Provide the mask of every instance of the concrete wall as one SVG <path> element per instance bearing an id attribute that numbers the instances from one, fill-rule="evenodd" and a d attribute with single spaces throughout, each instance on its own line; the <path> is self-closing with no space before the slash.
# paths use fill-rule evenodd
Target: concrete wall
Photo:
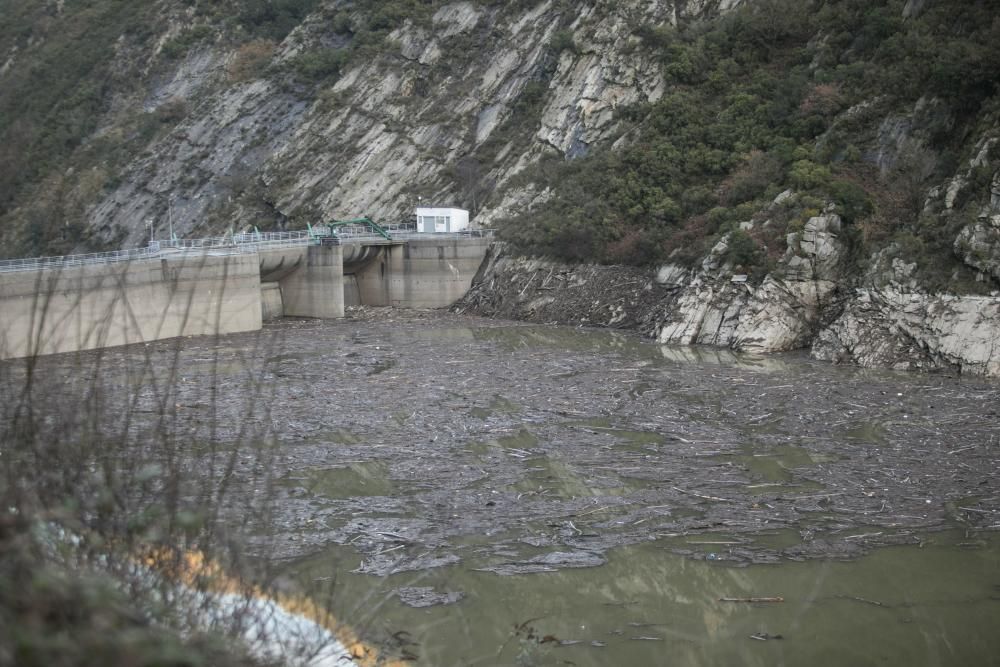
<path id="1" fill-rule="evenodd" d="M 345 306 L 363 306 L 358 277 L 365 274 L 365 269 L 377 261 L 384 262 L 388 256 L 388 250 L 387 245 L 401 245 L 399 244 L 389 244 L 369 245 L 352 244 L 343 246 L 344 296 Z"/>
<path id="2" fill-rule="evenodd" d="M 307 258 L 307 247 L 292 247 L 288 248 L 269 249 L 263 248 L 258 251 L 261 282 L 279 282 L 304 265 Z"/>
<path id="3" fill-rule="evenodd" d="M 327 319 L 344 317 L 343 254 L 341 246 L 310 246 L 306 250 L 304 263 L 280 281 L 284 316 L 312 317 Z"/>
<path id="4" fill-rule="evenodd" d="M 261 325 L 261 296 L 258 260 L 255 255 L 188 255 L 179 254 L 158 259 L 0 274 L 0 359 L 80 350 L 143 342 L 180 336 L 230 333 L 257 330 Z"/>
<path id="5" fill-rule="evenodd" d="M 403 245 L 384 246 L 381 256 L 366 264 L 354 274 L 360 303 L 366 305 L 423 308 L 436 308 L 447 307 L 466 294 L 486 254 L 491 240 L 482 238 L 429 238 L 409 241 Z"/>
<path id="6" fill-rule="evenodd" d="M 343 318 L 346 298 L 352 304 L 429 308 L 447 307 L 467 292 L 486 254 L 490 240 L 471 238 L 430 238 L 379 246 L 315 246 L 239 255 L 175 254 L 156 259 L 114 264 L 95 264 L 55 270 L 20 271 L 0 274 L 0 359 L 99 348 L 181 336 L 226 334 L 260 329 L 262 320 L 287 316 Z M 351 257 L 345 277 L 344 251 Z"/>
<path id="7" fill-rule="evenodd" d="M 357 277 L 355 274 L 344 274 L 344 299 L 345 307 L 361 306 L 362 304 Z"/>
<path id="8" fill-rule="evenodd" d="M 261 299 L 262 321 L 269 321 L 279 319 L 284 316 L 283 301 L 279 283 L 275 282 L 261 282 Z"/>

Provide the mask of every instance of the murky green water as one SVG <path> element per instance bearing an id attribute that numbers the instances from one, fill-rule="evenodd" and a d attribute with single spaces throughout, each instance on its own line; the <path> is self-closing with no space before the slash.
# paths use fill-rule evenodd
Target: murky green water
<path id="1" fill-rule="evenodd" d="M 423 664 L 442 665 L 858 665 L 1000 665 L 1000 545 L 995 538 L 966 547 L 960 533 L 940 533 L 921 547 L 887 547 L 855 562 L 790 562 L 779 565 L 738 568 L 674 556 L 655 543 L 614 550 L 605 566 L 519 576 L 502 576 L 476 571 L 474 563 L 376 579 L 361 575 L 339 574 L 335 602 L 344 616 L 368 621 L 370 634 L 409 632 Z M 357 558 L 338 548 L 290 566 L 307 587 L 310 581 L 351 569 Z M 440 592 L 463 591 L 466 598 L 451 606 L 413 609 L 400 604 L 390 592 L 400 586 L 429 586 Z M 720 598 L 783 598 L 783 602 L 724 601 Z"/>
<path id="2" fill-rule="evenodd" d="M 568 462 L 547 457 L 525 459 L 525 464 L 528 468 L 527 473 L 522 479 L 506 488 L 521 497 L 532 495 L 566 498 L 620 496 L 628 494 L 649 485 L 641 480 L 620 479 L 616 476 L 599 477 L 585 474 L 577 470 Z"/>
<path id="3" fill-rule="evenodd" d="M 779 489 L 784 492 L 793 493 L 821 490 L 823 485 L 807 479 L 793 479 L 792 468 L 805 468 L 807 475 L 809 466 L 819 463 L 835 461 L 837 457 L 831 455 L 811 453 L 799 447 L 789 445 L 768 449 L 753 447 L 744 447 L 744 453 L 718 456 L 716 460 L 744 467 L 749 473 L 752 483 L 745 485 L 745 489 L 752 493 L 768 493 Z"/>
<path id="4" fill-rule="evenodd" d="M 800 355 L 753 358 L 718 350 L 659 346 L 626 334 L 555 327 L 505 326 L 438 316 L 410 319 L 394 312 L 393 321 L 285 322 L 268 325 L 273 350 L 249 335 L 227 337 L 217 349 L 195 340 L 178 358 L 184 373 L 174 404 L 195 424 L 240 425 L 249 415 L 279 443 L 272 470 L 278 493 L 267 548 L 284 563 L 280 584 L 327 602 L 371 643 L 413 641 L 406 649 L 430 665 L 1000 665 L 1000 385 L 972 379 L 866 371 L 815 363 Z M 393 592 L 407 586 L 463 595 L 458 603 L 416 609 L 404 605 Z M 265 390 L 263 405 L 246 406 L 244 377 Z M 241 479 L 253 483 L 252 471 L 236 467 Z M 782 602 L 722 601 L 765 597 Z"/>
<path id="5" fill-rule="evenodd" d="M 387 475 L 387 465 L 376 461 L 366 461 L 364 462 L 351 462 L 334 468 L 309 470 L 304 476 L 289 477 L 282 480 L 285 485 L 304 488 L 307 493 L 326 498 L 343 498 L 373 496 L 383 496 L 391 493 L 394 487 Z"/>
<path id="6" fill-rule="evenodd" d="M 724 351 L 655 346 L 627 335 L 541 327 L 383 331 L 375 327 L 363 341 L 400 360 L 354 360 L 368 377 L 410 386 L 418 400 L 405 409 L 398 400 L 387 413 L 393 428 L 370 440 L 380 446 L 400 430 L 424 428 L 415 445 L 385 458 L 327 465 L 286 480 L 320 500 L 348 499 L 357 515 L 384 522 L 379 544 L 364 526 L 283 569 L 305 592 L 322 597 L 372 643 L 406 641 L 406 650 L 428 665 L 1000 665 L 1000 537 L 986 528 L 995 512 L 971 494 L 951 494 L 952 483 L 990 490 L 995 470 L 980 470 L 951 456 L 956 452 L 979 451 L 979 464 L 991 460 L 995 419 L 939 430 L 935 424 L 961 405 L 961 383 L 929 382 L 919 377 L 818 366 L 799 357 L 751 358 Z M 380 577 L 353 572 L 386 555 L 405 558 L 444 557 L 442 566 Z M 403 604 L 393 591 L 409 586 L 463 595 L 458 603 L 416 609 Z M 367 456 L 365 429 L 323 431 L 317 441 Z M 431 491 L 450 480 L 412 482 L 435 464 L 471 473 L 449 487 L 461 501 Z M 883 546 L 853 561 L 823 560 L 823 555 L 861 555 L 872 544 L 892 544 L 896 538 L 908 546 Z M 942 506 L 949 531 L 921 530 L 921 526 L 942 527 L 925 513 Z M 490 570 L 548 569 L 554 571 L 502 576 Z"/>

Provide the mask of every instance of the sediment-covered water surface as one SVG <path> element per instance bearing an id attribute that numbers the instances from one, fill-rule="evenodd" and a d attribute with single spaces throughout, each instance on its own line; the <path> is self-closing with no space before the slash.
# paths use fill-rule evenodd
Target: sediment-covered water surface
<path id="1" fill-rule="evenodd" d="M 351 613 L 376 643 L 390 637 L 404 654 L 430 664 L 728 664 L 996 663 L 1000 644 L 992 630 L 1000 619 L 1000 384 L 973 378 L 868 371 L 813 362 L 798 354 L 758 358 L 695 348 L 664 347 L 616 332 L 524 325 L 431 312 L 358 309 L 343 321 L 284 320 L 254 334 L 156 343 L 142 347 L 141 386 L 168 386 L 169 418 L 220 445 L 253 435 L 273 445 L 266 472 L 252 457 L 229 460 L 227 481 L 273 495 L 267 516 L 241 517 L 239 506 L 226 509 L 254 531 L 250 547 L 280 559 L 287 586 L 327 591 L 340 616 Z M 36 377 L 61 378 L 51 391 L 54 403 L 69 399 L 86 354 L 39 360 Z M 103 368 L 121 367 L 135 347 L 101 352 Z M 110 404 L 119 388 L 106 386 Z"/>

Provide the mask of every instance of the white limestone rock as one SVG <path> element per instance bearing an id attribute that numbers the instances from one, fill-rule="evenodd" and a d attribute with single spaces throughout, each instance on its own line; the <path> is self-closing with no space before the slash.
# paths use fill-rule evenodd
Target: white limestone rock
<path id="1" fill-rule="evenodd" d="M 834 282 L 825 280 L 795 281 L 782 281 L 769 276 L 753 294 L 740 314 L 739 322 L 730 345 L 735 349 L 752 352 L 763 353 L 792 350 L 808 346 L 824 305 L 838 285 Z"/>
<path id="2" fill-rule="evenodd" d="M 743 286 L 728 282 L 706 281 L 700 277 L 694 279 L 674 303 L 666 321 L 661 325 L 657 338 L 662 344 L 698 344 L 724 346 L 730 345 L 739 322 L 740 312 L 750 296 Z"/>
<path id="3" fill-rule="evenodd" d="M 849 362 L 868 367 L 887 367 L 909 370 L 956 370 L 974 375 L 1000 376 L 1000 297 L 935 295 L 901 292 L 891 288 L 881 289 L 859 289 L 843 314 L 829 327 L 819 333 L 812 345 L 812 354 L 815 358 L 838 362 Z"/>
<path id="4" fill-rule="evenodd" d="M 1000 280 L 1000 214 L 993 214 L 978 220 L 962 229 L 956 238 L 954 245 L 954 251 L 965 263 Z"/>
<path id="5" fill-rule="evenodd" d="M 674 264 L 665 264 L 659 267 L 656 277 L 656 282 L 661 285 L 680 286 L 685 284 L 690 278 L 690 270 L 680 265 Z"/>
<path id="6" fill-rule="evenodd" d="M 658 338 L 660 343 L 718 345 L 754 352 L 777 352 L 808 346 L 824 308 L 837 290 L 845 250 L 839 239 L 841 220 L 835 213 L 810 218 L 802 232 L 788 234 L 788 248 L 780 266 L 782 279 L 769 274 L 757 288 L 744 281 L 732 281 L 724 261 L 728 236 L 722 238 L 702 261 L 699 274 L 682 291 L 672 306 L 659 331 Z M 676 279 L 678 271 L 664 267 L 660 273 Z"/>
<path id="7" fill-rule="evenodd" d="M 846 251 L 839 239 L 842 225 L 840 217 L 834 214 L 827 214 L 810 218 L 802 232 L 789 234 L 786 240 L 788 248 L 783 259 L 784 273 L 787 280 L 817 280 L 834 281 L 839 278 L 840 266 Z"/>

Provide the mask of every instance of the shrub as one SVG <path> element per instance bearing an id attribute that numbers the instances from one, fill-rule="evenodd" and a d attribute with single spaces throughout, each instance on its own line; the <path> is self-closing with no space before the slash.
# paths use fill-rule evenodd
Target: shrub
<path id="1" fill-rule="evenodd" d="M 678 37 L 675 29 L 671 25 L 654 26 L 647 23 L 643 23 L 636 28 L 635 33 L 640 39 L 647 50 L 655 52 L 661 52 L 666 50 Z"/>
<path id="2" fill-rule="evenodd" d="M 789 179 L 791 183 L 796 189 L 807 190 L 822 189 L 829 185 L 832 179 L 832 175 L 830 171 L 827 167 L 817 164 L 809 160 L 799 160 L 792 165 L 789 175 Z"/>
<path id="3" fill-rule="evenodd" d="M 729 206 L 751 200 L 761 195 L 771 184 L 782 180 L 783 172 L 782 164 L 779 160 L 760 150 L 753 150 L 736 169 L 721 184 L 719 190 L 719 199 L 721 203 Z"/>
<path id="4" fill-rule="evenodd" d="M 200 42 L 204 41 L 214 34 L 214 30 L 209 25 L 199 25 L 186 29 L 174 38 L 164 43 L 161 52 L 164 57 L 170 60 L 178 59 L 182 57 L 195 45 Z"/>
<path id="5" fill-rule="evenodd" d="M 250 80 L 259 77 L 264 71 L 273 56 L 276 46 L 274 41 L 262 39 L 257 39 L 240 46 L 233 55 L 227 68 L 229 79 L 235 82 Z"/>
<path id="6" fill-rule="evenodd" d="M 251 34 L 263 39 L 281 41 L 311 12 L 318 6 L 318 0 L 241 0 L 237 21 L 241 25 Z"/>
<path id="7" fill-rule="evenodd" d="M 342 49 L 323 49 L 325 50 L 308 51 L 293 58 L 290 63 L 291 70 L 301 80 L 312 83 L 335 80 L 339 77 L 342 69 L 349 59 L 349 53 Z"/>
<path id="8" fill-rule="evenodd" d="M 741 268 L 748 270 L 759 264 L 762 258 L 762 249 L 758 244 L 746 231 L 738 229 L 729 233 L 727 240 L 727 247 L 725 255 L 725 260 L 731 263 L 736 268 Z"/>
<path id="9" fill-rule="evenodd" d="M 634 265 L 642 265 L 651 263 L 661 258 L 662 245 L 648 230 L 632 228 L 625 232 L 622 236 L 608 245 L 606 255 L 606 260 L 611 263 Z"/>
<path id="10" fill-rule="evenodd" d="M 577 47 L 575 43 L 573 32 L 570 30 L 560 30 L 552 34 L 549 47 L 553 53 L 558 54 L 568 50 L 572 53 L 577 53 Z"/>
<path id="11" fill-rule="evenodd" d="M 843 98 L 839 86 L 835 84 L 823 83 L 814 86 L 800 104 L 800 110 L 805 114 L 815 114 L 825 117 L 833 116 L 843 108 Z"/>
<path id="12" fill-rule="evenodd" d="M 183 98 L 175 97 L 170 99 L 155 110 L 155 118 L 160 124 L 167 125 L 173 125 L 184 119 L 187 115 L 188 111 L 188 104 Z"/>
<path id="13" fill-rule="evenodd" d="M 846 180 L 834 180 L 829 189 L 833 201 L 837 206 L 837 211 L 844 221 L 850 223 L 857 221 L 873 212 L 873 204 L 867 192 L 859 184 Z"/>

